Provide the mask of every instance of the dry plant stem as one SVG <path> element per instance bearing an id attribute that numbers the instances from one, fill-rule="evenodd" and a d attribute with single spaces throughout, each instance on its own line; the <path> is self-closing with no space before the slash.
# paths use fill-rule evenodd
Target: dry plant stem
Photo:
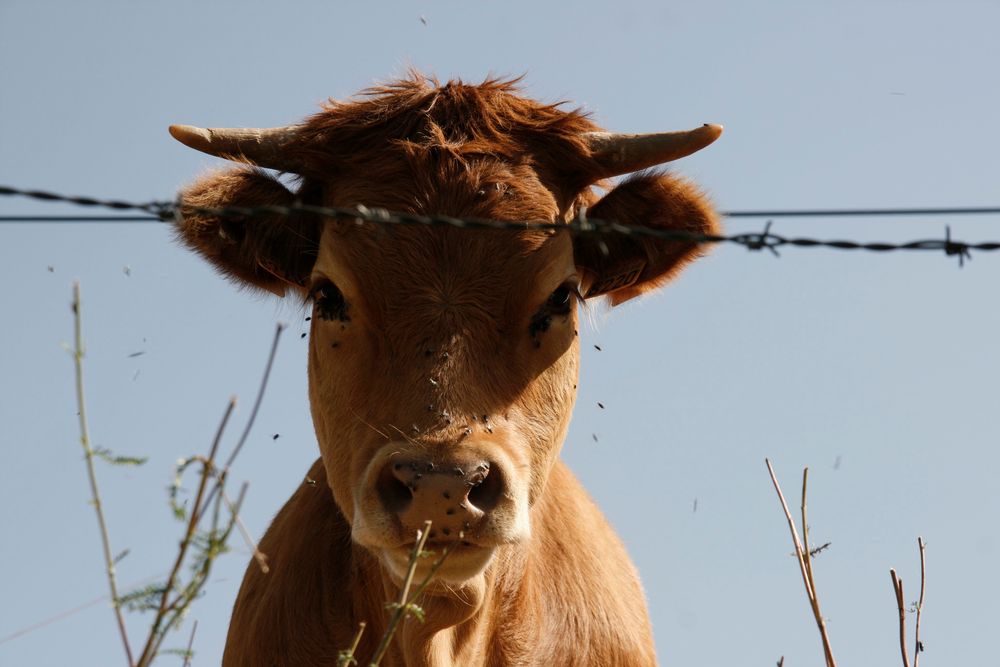
<path id="1" fill-rule="evenodd" d="M 217 491 L 224 483 L 229 470 L 247 440 L 259 410 L 270 376 L 281 335 L 286 327 L 285 323 L 277 323 L 268 358 L 259 388 L 245 427 L 236 445 L 219 474 L 219 481 L 210 491 L 205 506 L 209 504 Z"/>
<path id="2" fill-rule="evenodd" d="M 921 578 L 919 598 L 916 609 L 914 648 L 914 654 L 913 667 L 918 667 L 919 659 L 922 648 L 920 640 L 920 628 L 921 616 L 924 600 L 926 574 L 925 551 L 925 544 L 921 537 L 917 537 L 920 559 L 920 564 Z"/>
<path id="3" fill-rule="evenodd" d="M 166 612 L 168 617 L 166 622 L 162 624 L 151 654 L 154 658 L 158 654 L 160 647 L 166 636 L 167 630 L 178 625 L 180 620 L 195 599 L 207 580 L 214 560 L 214 556 L 206 558 L 196 570 L 192 579 L 179 593 L 168 606 Z M 227 526 L 218 541 L 221 545 L 227 543 L 235 523 L 235 517 L 241 508 L 246 487 L 244 486 L 234 505 L 234 509 Z M 219 521 L 221 513 L 221 501 L 224 494 L 219 494 L 214 504 L 212 520 L 209 535 L 219 535 Z M 210 461 L 204 460 L 203 475 L 209 475 L 214 469 Z"/>
<path id="4" fill-rule="evenodd" d="M 204 465 L 185 535 L 179 547 L 177 556 L 161 595 L 160 604 L 146 643 L 138 663 L 138 667 L 147 667 L 155 656 L 156 647 L 159 642 L 157 638 L 167 612 L 169 595 L 172 590 L 179 571 L 183 563 L 205 505 L 210 501 L 202 501 L 209 477 L 214 466 L 214 462 L 223 433 L 236 405 L 236 398 L 232 397 L 229 402 L 213 440 L 209 456 Z"/>
<path id="5" fill-rule="evenodd" d="M 801 512 L 802 534 L 802 558 L 806 572 L 811 585 L 814 580 L 811 565 L 811 557 L 808 537 L 807 504 L 806 500 L 807 496 L 808 468 L 803 469 L 802 491 L 800 507 Z M 815 601 L 815 589 L 814 594 L 810 599 L 814 614 L 818 613 Z"/>
<path id="6" fill-rule="evenodd" d="M 794 520 L 790 512 L 770 462 L 769 459 L 765 459 L 766 464 L 773 484 L 783 508 L 791 533 L 800 569 L 806 589 L 807 595 L 810 601 L 813 599 L 814 595 L 802 555 L 803 548 L 798 535 Z"/>
<path id="7" fill-rule="evenodd" d="M 424 524 L 423 530 L 417 532 L 417 540 L 411 553 L 407 572 L 402 585 L 398 602 L 395 608 L 382 638 L 370 663 L 370 667 L 377 667 L 386 652 L 392 636 L 407 610 L 409 592 L 420 556 L 426 543 L 430 531 L 431 521 L 427 520 Z"/>
<path id="8" fill-rule="evenodd" d="M 443 564 L 445 560 L 453 548 L 453 544 L 449 544 L 442 552 L 441 556 L 435 561 L 424 579 L 410 598 L 409 603 L 412 605 L 424 592 L 437 572 Z M 458 539 L 461 540 L 464 538 L 464 532 L 460 531 Z"/>
<path id="9" fill-rule="evenodd" d="M 129 666 L 135 665 L 123 617 L 120 606 L 115 567 L 110 542 L 109 533 L 105 519 L 93 462 L 95 452 L 91 446 L 85 401 L 82 360 L 85 354 L 82 339 L 82 328 L 80 286 L 77 281 L 73 285 L 73 297 L 72 308 L 74 315 L 74 346 L 73 355 L 75 370 L 80 433 L 80 440 L 85 453 L 85 460 L 91 489 L 92 499 L 99 525 L 113 609 Z"/>
<path id="10" fill-rule="evenodd" d="M 397 628 L 398 622 L 402 620 L 406 613 L 414 607 L 416 602 L 424 592 L 453 549 L 455 542 L 443 549 L 440 557 L 435 561 L 419 586 L 401 609 L 401 614 L 397 619 L 394 615 L 395 622 L 391 621 L 382 639 L 387 645 Z M 412 581 L 412 576 L 415 569 L 415 561 L 411 561 L 411 565 L 407 575 Z M 425 524 L 424 534 L 428 533 L 432 522 L 428 521 Z M 464 532 L 460 531 L 458 535 L 458 540 L 464 539 Z M 369 667 L 377 667 L 377 662 L 372 662 Z M 415 550 L 413 554 L 420 555 L 420 550 Z M 401 600 L 405 598 L 405 589 L 401 596 Z"/>
<path id="11" fill-rule="evenodd" d="M 198 624 L 197 618 L 196 620 L 194 620 L 191 632 L 185 654 L 184 660 L 183 667 L 190 667 L 190 663 L 192 655 L 192 651 L 193 643 Z"/>
<path id="12" fill-rule="evenodd" d="M 252 537 L 242 520 L 234 504 L 223 489 L 222 494 L 223 499 L 241 534 L 247 547 L 251 550 L 253 556 L 263 574 L 269 574 L 269 568 L 266 555 L 259 550 L 257 544 Z M 248 483 L 244 481 L 240 491 L 240 505 L 248 487 Z"/>
<path id="13" fill-rule="evenodd" d="M 781 489 L 769 459 L 765 459 L 769 474 L 782 506 L 790 529 L 797 558 L 808 598 L 820 633 L 825 655 L 827 667 L 836 667 L 825 623 L 819 609 L 818 597 L 815 593 L 814 582 L 811 575 L 811 566 L 808 562 L 808 554 L 799 538 L 795 523 Z M 803 518 L 805 515 L 805 499 L 803 495 Z M 806 475 L 804 474 L 803 487 L 805 491 Z"/>
<path id="14" fill-rule="evenodd" d="M 338 661 L 337 667 L 348 667 L 357 664 L 355 657 L 356 652 L 367 624 L 363 620 L 358 624 L 358 629 L 352 641 L 350 648 L 342 654 Z"/>
<path id="15" fill-rule="evenodd" d="M 890 569 L 890 573 L 898 608 L 899 622 L 900 647 L 903 667 L 910 667 L 906 646 L 905 618 L 906 614 L 904 599 L 903 583 L 901 578 L 898 578 L 894 569 Z"/>
<path id="16" fill-rule="evenodd" d="M 246 441 L 253 426 L 256 417 L 259 411 L 273 365 L 281 335 L 286 326 L 284 323 L 278 322 L 276 326 L 272 344 L 266 364 L 261 383 L 246 425 L 237 444 L 227 460 L 225 466 L 226 471 L 230 468 Z"/>
<path id="17" fill-rule="evenodd" d="M 811 564 L 812 556 L 808 538 L 807 501 L 808 467 L 803 469 L 802 493 L 800 507 L 801 511 L 802 533 L 802 558 L 813 595 L 810 602 L 816 620 L 819 625 L 823 644 L 826 662 L 829 667 L 833 667 L 835 663 L 824 620 L 821 612 Z"/>
<path id="18" fill-rule="evenodd" d="M 351 653 L 354 653 L 359 645 L 365 629 L 367 624 L 362 620 L 359 624 L 358 630 L 352 642 L 350 649 Z"/>
<path id="19" fill-rule="evenodd" d="M 195 599 L 208 577 L 214 560 L 214 555 L 204 559 L 200 566 L 195 569 L 192 579 L 167 606 L 165 616 L 167 620 L 163 623 L 154 644 L 151 656 L 156 657 L 169 629 L 177 626 L 180 620 Z M 218 540 L 219 544 L 225 544 L 228 540 L 243 502 L 246 486 L 244 486 L 235 503 L 227 526 Z M 218 494 L 213 507 L 212 518 L 208 535 L 215 536 L 219 534 L 219 530 L 223 494 Z M 203 469 L 201 475 L 208 476 L 213 474 L 215 469 L 212 461 L 202 458 Z"/>
<path id="20" fill-rule="evenodd" d="M 206 561 L 195 575 L 195 579 L 171 602 L 170 597 L 182 565 L 202 519 L 209 507 L 214 507 L 210 534 L 215 535 L 218 531 L 220 510 L 228 470 L 248 438 L 261 404 L 273 365 L 279 340 L 285 325 L 278 323 L 260 387 L 245 428 L 236 446 L 221 471 L 215 464 L 222 436 L 235 407 L 236 399 L 232 398 L 213 440 L 208 458 L 196 457 L 202 465 L 200 480 L 191 511 L 186 532 L 178 550 L 178 554 L 161 596 L 159 607 L 137 667 L 147 667 L 155 657 L 168 629 L 174 625 L 187 608 L 208 574 L 211 564 L 211 558 Z M 221 539 L 224 544 L 238 518 L 238 514 L 246 488 L 244 485 L 236 504 L 228 503 L 232 518 Z M 209 488 L 208 483 L 210 477 L 216 481 Z"/>

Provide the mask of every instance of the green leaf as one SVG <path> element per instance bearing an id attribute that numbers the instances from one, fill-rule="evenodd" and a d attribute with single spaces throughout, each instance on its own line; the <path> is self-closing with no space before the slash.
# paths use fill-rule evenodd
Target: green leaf
<path id="1" fill-rule="evenodd" d="M 186 659 L 190 659 L 195 655 L 194 651 L 186 648 L 172 648 L 168 649 L 165 649 L 158 652 L 157 655 L 176 655 Z"/>
<path id="2" fill-rule="evenodd" d="M 152 584 L 129 592 L 119 597 L 116 602 L 117 606 L 124 606 L 130 611 L 150 611 L 159 609 L 160 599 L 165 589 L 165 584 Z"/>
<path id="3" fill-rule="evenodd" d="M 116 456 L 109 449 L 102 447 L 97 447 L 93 449 L 93 454 L 99 458 L 112 465 L 119 466 L 140 466 L 144 464 L 148 461 L 148 457 Z"/>

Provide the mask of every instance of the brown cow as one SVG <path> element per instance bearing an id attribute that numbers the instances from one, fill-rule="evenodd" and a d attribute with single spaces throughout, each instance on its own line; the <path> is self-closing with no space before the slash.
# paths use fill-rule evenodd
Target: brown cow
<path id="1" fill-rule="evenodd" d="M 224 658 L 225 665 L 334 665 L 362 621 L 369 623 L 357 654 L 366 665 L 387 623 L 386 602 L 396 599 L 417 529 L 431 519 L 430 549 L 454 548 L 420 603 L 427 618 L 404 620 L 382 665 L 654 665 L 655 654 L 644 598 L 634 567 L 607 522 L 558 456 L 570 420 L 578 373 L 577 301 L 606 293 L 614 305 L 665 283 L 699 252 L 695 244 L 606 237 L 604 248 L 596 238 L 527 229 L 474 231 L 443 227 L 382 227 L 296 215 L 241 219 L 186 212 L 178 236 L 238 283 L 310 301 L 312 310 L 308 367 L 311 408 L 321 456 L 259 544 L 271 563 L 268 575 L 251 565 L 236 600 Z M 402 211 L 519 221 L 568 222 L 586 206 L 591 217 L 701 233 L 717 232 L 715 212 L 693 184 L 655 172 L 633 176 L 599 198 L 590 188 L 610 177 L 648 168 L 692 153 L 718 138 L 720 126 L 656 135 L 617 135 L 603 132 L 583 114 L 521 98 L 512 82 L 489 80 L 479 85 L 440 84 L 416 75 L 345 102 L 332 102 L 298 126 L 260 130 L 170 128 L 179 141 L 207 153 L 297 175 L 295 192 L 254 166 L 204 176 L 181 194 L 188 206 L 365 205 Z M 430 569 L 430 558 L 417 569 L 418 581 Z"/>

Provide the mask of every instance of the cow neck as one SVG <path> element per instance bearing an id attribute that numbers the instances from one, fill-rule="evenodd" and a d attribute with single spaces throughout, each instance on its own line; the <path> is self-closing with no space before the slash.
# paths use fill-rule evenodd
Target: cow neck
<path id="1" fill-rule="evenodd" d="M 435 585 L 417 601 L 424 613 L 424 622 L 410 616 L 402 621 L 396 632 L 382 665 L 386 667 L 457 667 L 461 665 L 480 664 L 495 650 L 494 643 L 504 608 L 514 592 L 520 579 L 519 568 L 514 566 L 522 560 L 516 546 L 499 549 L 494 561 L 483 574 L 459 587 Z M 357 578 L 354 583 L 364 595 L 351 596 L 356 600 L 367 600 L 366 609 L 355 609 L 356 617 L 380 620 L 368 623 L 366 631 L 372 650 L 384 632 L 388 617 L 383 601 L 398 601 L 401 585 L 362 547 L 354 545 Z M 379 591 L 382 596 L 372 595 L 372 591 Z"/>

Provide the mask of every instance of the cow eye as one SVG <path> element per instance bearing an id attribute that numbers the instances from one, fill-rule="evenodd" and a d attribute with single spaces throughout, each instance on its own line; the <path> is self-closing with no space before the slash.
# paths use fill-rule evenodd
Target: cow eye
<path id="1" fill-rule="evenodd" d="M 335 284 L 329 281 L 324 281 L 314 287 L 311 294 L 313 299 L 316 316 L 325 320 L 339 320 L 343 322 L 349 321 L 348 306 L 343 294 Z"/>
<path id="2" fill-rule="evenodd" d="M 568 284 L 564 284 L 551 293 L 547 301 L 547 309 L 550 314 L 568 314 L 573 304 L 573 299 L 576 294 L 574 286 Z"/>

